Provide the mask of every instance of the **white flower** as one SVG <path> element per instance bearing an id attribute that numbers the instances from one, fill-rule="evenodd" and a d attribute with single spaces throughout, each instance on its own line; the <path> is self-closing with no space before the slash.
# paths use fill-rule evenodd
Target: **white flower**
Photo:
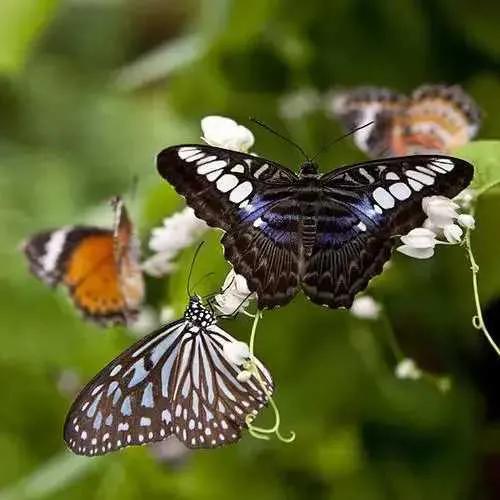
<path id="1" fill-rule="evenodd" d="M 135 337 L 141 337 L 149 333 L 157 327 L 159 323 L 157 314 L 153 308 L 148 306 L 143 306 L 134 322 L 129 325 L 129 329 Z"/>
<path id="2" fill-rule="evenodd" d="M 320 108 L 322 101 L 317 91 L 312 88 L 303 88 L 283 96 L 279 99 L 279 112 L 281 116 L 287 119 L 298 119 Z"/>
<path id="3" fill-rule="evenodd" d="M 455 202 L 459 204 L 461 208 L 467 210 L 471 208 L 472 204 L 476 198 L 476 192 L 471 188 L 466 188 L 457 195 L 454 199 Z"/>
<path id="4" fill-rule="evenodd" d="M 240 125 L 235 121 L 229 118 L 220 116 L 207 116 L 201 120 L 201 126 L 203 133 L 202 139 L 210 145 L 222 148 L 243 152 L 247 152 L 254 145 L 254 137 L 251 131 L 245 127 Z"/>
<path id="5" fill-rule="evenodd" d="M 176 268 L 175 259 L 181 250 L 192 245 L 208 228 L 207 224 L 195 216 L 194 212 L 189 206 L 185 209 L 165 219 L 162 226 L 152 230 L 149 245 L 154 254 L 142 264 L 143 271 L 152 276 L 159 277 L 169 274 Z M 207 116 L 201 120 L 201 126 L 203 133 L 202 139 L 210 145 L 246 153 L 254 144 L 253 134 L 246 128 L 238 124 L 232 119 L 220 116 Z"/>
<path id="6" fill-rule="evenodd" d="M 372 297 L 367 295 L 365 295 L 356 297 L 349 311 L 356 317 L 363 319 L 377 319 L 380 313 L 381 309 L 381 305 L 375 301 Z"/>
<path id="7" fill-rule="evenodd" d="M 232 342 L 226 342 L 223 347 L 223 353 L 226 359 L 231 363 L 238 366 L 242 365 L 250 359 L 251 359 L 251 354 L 248 345 L 244 342 L 235 340 Z"/>
<path id="8" fill-rule="evenodd" d="M 449 243 L 455 244 L 460 243 L 461 239 L 462 239 L 463 231 L 458 225 L 454 224 L 450 224 L 443 227 L 443 233 L 446 239 Z"/>
<path id="9" fill-rule="evenodd" d="M 209 228 L 206 223 L 195 216 L 194 212 L 189 206 L 184 209 L 165 219 L 161 227 L 153 229 L 151 235 L 148 247 L 156 253 L 144 262 L 142 266 L 144 271 L 152 276 L 159 277 L 170 273 L 176 267 L 173 261 L 181 250 L 193 244 Z"/>
<path id="10" fill-rule="evenodd" d="M 58 375 L 56 383 L 58 391 L 64 396 L 69 396 L 73 398 L 79 391 L 82 386 L 82 382 L 80 377 L 76 371 L 69 369 L 63 369 Z"/>
<path id="11" fill-rule="evenodd" d="M 232 269 L 226 277 L 222 289 L 223 293 L 219 294 L 215 296 L 216 306 L 224 315 L 231 315 L 246 308 L 255 295 L 250 292 L 245 278 L 241 275 L 235 273 Z"/>
<path id="12" fill-rule="evenodd" d="M 420 378 L 422 374 L 421 370 L 419 368 L 413 360 L 409 358 L 405 358 L 398 363 L 395 369 L 395 374 L 397 378 L 401 379 L 405 379 L 416 380 Z"/>
<path id="13" fill-rule="evenodd" d="M 423 198 L 422 203 L 422 207 L 428 218 L 431 224 L 439 228 L 443 228 L 448 225 L 453 224 L 454 220 L 458 217 L 457 209 L 459 208 L 459 205 L 448 198 L 441 196 L 432 196 Z"/>
<path id="14" fill-rule="evenodd" d="M 164 324 L 171 322 L 175 317 L 175 309 L 169 306 L 166 306 L 161 309 L 160 314 L 160 321 L 163 325 Z"/>
<path id="15" fill-rule="evenodd" d="M 406 255 L 420 259 L 424 259 L 432 257 L 434 253 L 434 248 L 437 243 L 435 232 L 427 228 L 415 228 L 406 235 L 402 236 L 401 240 L 404 244 L 396 248 L 396 250 Z"/>
<path id="16" fill-rule="evenodd" d="M 252 372 L 248 370 L 242 370 L 242 371 L 238 373 L 237 378 L 238 381 L 243 382 L 248 382 L 249 380 L 252 376 Z"/>
<path id="17" fill-rule="evenodd" d="M 468 214 L 460 214 L 457 219 L 457 220 L 459 224 L 467 229 L 474 229 L 475 227 L 475 219 L 472 215 Z"/>

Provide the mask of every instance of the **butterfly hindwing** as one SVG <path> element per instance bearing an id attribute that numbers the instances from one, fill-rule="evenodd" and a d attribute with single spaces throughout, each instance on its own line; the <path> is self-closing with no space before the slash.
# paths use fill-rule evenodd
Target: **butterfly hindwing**
<path id="1" fill-rule="evenodd" d="M 174 369 L 176 373 L 175 384 L 172 388 L 172 397 L 173 429 L 177 437 L 187 446 L 193 448 L 201 447 L 206 448 L 219 446 L 240 440 L 241 430 L 245 425 L 245 417 L 250 414 L 255 415 L 267 403 L 267 397 L 253 378 L 245 383 L 237 381 L 238 369 L 226 360 L 223 354 L 223 344 L 235 340 L 215 324 L 207 327 L 207 334 L 193 335 L 183 343 Z M 262 365 L 260 372 L 269 392 L 272 392 L 272 383 L 269 373 Z"/>
<path id="2" fill-rule="evenodd" d="M 193 448 L 211 448 L 234 442 L 240 438 L 246 415 L 255 415 L 267 402 L 267 397 L 253 377 L 247 383 L 236 380 L 240 369 L 226 360 L 223 354 L 224 345 L 235 340 L 216 325 L 214 316 L 197 301 L 192 300 L 184 318 L 166 326 L 137 342 L 108 365 L 83 389 L 69 411 L 64 428 L 64 439 L 73 452 L 85 455 L 99 455 L 131 445 L 162 440 L 174 434 L 187 446 Z M 270 393 L 273 388 L 270 373 L 257 361 L 260 373 Z"/>
<path id="3" fill-rule="evenodd" d="M 298 236 L 300 229 L 300 213 L 294 200 L 285 199 L 278 203 L 276 202 L 264 209 L 250 214 L 238 225 L 232 230 L 226 233 L 221 240 L 225 250 L 225 256 L 232 264 L 236 272 L 246 277 L 248 286 L 251 291 L 257 292 L 259 308 L 280 306 L 290 301 L 297 292 L 299 287 L 300 241 Z"/>

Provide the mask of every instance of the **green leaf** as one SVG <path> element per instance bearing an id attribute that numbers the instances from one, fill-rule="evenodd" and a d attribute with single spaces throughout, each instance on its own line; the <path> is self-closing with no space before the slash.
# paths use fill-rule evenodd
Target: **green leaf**
<path id="1" fill-rule="evenodd" d="M 0 4 L 0 73 L 11 73 L 17 71 L 22 66 L 36 36 L 42 31 L 54 12 L 58 2 L 55 0 L 3 0 Z"/>
<path id="2" fill-rule="evenodd" d="M 471 186 L 476 191 L 479 196 L 492 187 L 500 183 L 500 141 L 496 140 L 483 140 L 472 142 L 454 152 L 455 155 L 465 159 L 473 164 L 475 169 L 475 174 Z"/>

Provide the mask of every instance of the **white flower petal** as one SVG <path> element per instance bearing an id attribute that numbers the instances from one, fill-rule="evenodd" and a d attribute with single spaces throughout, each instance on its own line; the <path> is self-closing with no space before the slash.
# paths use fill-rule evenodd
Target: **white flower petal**
<path id="1" fill-rule="evenodd" d="M 157 327 L 159 323 L 158 316 L 156 312 L 152 307 L 148 306 L 144 306 L 140 311 L 136 319 L 129 326 L 130 331 L 138 337 L 141 337 L 149 333 Z"/>
<path id="2" fill-rule="evenodd" d="M 422 374 L 421 370 L 419 369 L 414 360 L 409 358 L 405 358 L 399 362 L 395 369 L 395 374 L 397 378 L 403 379 L 407 379 L 416 380 L 420 378 Z"/>
<path id="3" fill-rule="evenodd" d="M 251 131 L 229 118 L 220 116 L 207 116 L 201 120 L 201 126 L 203 133 L 203 138 L 209 145 L 242 152 L 247 152 L 254 145 L 254 137 Z"/>
<path id="4" fill-rule="evenodd" d="M 444 235 L 447 241 L 453 244 L 456 244 L 460 242 L 463 235 L 463 231 L 458 225 L 454 224 L 451 224 L 444 227 L 443 230 Z"/>
<path id="5" fill-rule="evenodd" d="M 225 357 L 230 363 L 240 366 L 251 358 L 250 351 L 248 345 L 244 342 L 236 340 L 232 342 L 226 342 L 223 347 L 223 353 Z"/>
<path id="6" fill-rule="evenodd" d="M 468 214 L 460 214 L 457 220 L 460 225 L 468 229 L 474 229 L 475 227 L 475 219 L 472 215 Z"/>
<path id="7" fill-rule="evenodd" d="M 171 252 L 160 252 L 155 254 L 142 263 L 141 266 L 142 270 L 147 274 L 154 277 L 161 277 L 169 274 L 173 272 L 176 268 L 176 264 L 172 262 L 173 256 Z"/>
<path id="8" fill-rule="evenodd" d="M 371 296 L 365 295 L 363 296 L 359 296 L 355 298 L 351 307 L 350 312 L 356 317 L 363 319 L 377 319 L 380 313 L 381 309 L 381 305 L 374 300 Z"/>
<path id="9" fill-rule="evenodd" d="M 475 191 L 471 188 L 466 188 L 457 195 L 454 199 L 455 202 L 460 205 L 461 208 L 467 210 L 471 207 L 472 204 L 475 200 L 477 196 Z"/>
<path id="10" fill-rule="evenodd" d="M 250 371 L 246 370 L 242 370 L 242 371 L 238 373 L 237 378 L 238 381 L 243 382 L 248 382 L 252 376 L 252 374 Z"/>
<path id="11" fill-rule="evenodd" d="M 169 306 L 166 306 L 161 309 L 160 314 L 160 322 L 163 324 L 171 322 L 175 317 L 175 312 L 174 308 Z"/>
<path id="12" fill-rule="evenodd" d="M 208 228 L 208 225 L 203 221 L 195 216 L 194 212 L 189 206 L 181 211 L 174 214 L 163 221 L 163 225 L 152 230 L 148 247 L 156 253 L 144 262 L 142 266 L 144 271 L 152 276 L 160 277 L 170 273 L 175 269 L 174 261 L 177 255 L 181 250 L 190 246 L 199 239 Z"/>
<path id="13" fill-rule="evenodd" d="M 443 227 L 452 224 L 454 220 L 458 217 L 457 209 L 459 208 L 459 205 L 448 198 L 441 196 L 432 196 L 423 198 L 422 203 L 422 208 L 434 226 Z"/>
<path id="14" fill-rule="evenodd" d="M 412 230 L 406 235 L 401 236 L 401 241 L 406 245 L 410 246 L 414 248 L 432 248 L 436 245 L 435 233 L 427 228 L 416 228 Z"/>
<path id="15" fill-rule="evenodd" d="M 255 294 L 252 294 L 248 288 L 246 280 L 243 276 L 235 273 L 232 269 L 226 277 L 222 289 L 223 293 L 216 295 L 215 299 L 217 309 L 224 314 L 229 315 L 235 314 L 238 311 L 244 310 L 255 296 Z"/>
<path id="16" fill-rule="evenodd" d="M 417 248 L 410 246 L 406 245 L 402 245 L 398 247 L 397 246 L 396 250 L 401 253 L 408 256 L 419 259 L 426 259 L 431 258 L 434 254 L 434 247 L 428 248 Z"/>

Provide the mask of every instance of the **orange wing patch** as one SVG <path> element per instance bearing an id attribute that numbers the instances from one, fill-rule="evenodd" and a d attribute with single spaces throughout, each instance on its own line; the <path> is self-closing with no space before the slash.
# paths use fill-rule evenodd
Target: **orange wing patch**
<path id="1" fill-rule="evenodd" d="M 88 317 L 102 323 L 126 322 L 128 313 L 121 289 L 118 267 L 114 255 L 114 241 L 113 236 L 110 232 L 104 234 L 92 235 L 80 241 L 72 253 L 68 261 L 64 278 L 64 283 L 68 286 L 75 305 Z"/>

